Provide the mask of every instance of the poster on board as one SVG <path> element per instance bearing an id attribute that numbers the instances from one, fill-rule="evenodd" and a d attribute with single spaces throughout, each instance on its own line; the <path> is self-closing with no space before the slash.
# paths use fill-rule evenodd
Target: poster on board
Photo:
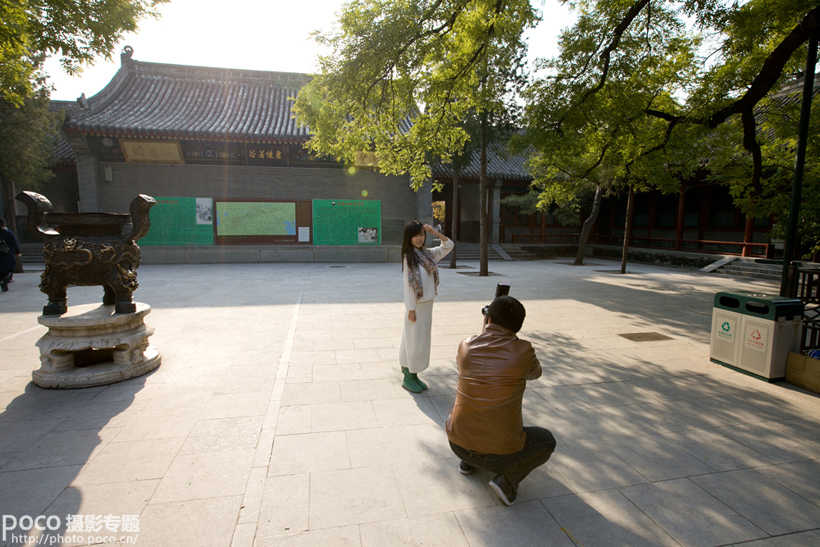
<path id="1" fill-rule="evenodd" d="M 313 200 L 313 216 L 314 244 L 321 245 L 381 245 L 381 202 L 377 200 L 342 200 Z"/>
<path id="2" fill-rule="evenodd" d="M 210 198 L 172 197 L 155 197 L 157 204 L 150 209 L 150 226 L 148 234 L 137 242 L 141 246 L 210 246 L 214 244 L 213 227 L 213 202 Z"/>
<path id="3" fill-rule="evenodd" d="M 218 201 L 216 214 L 217 222 L 216 230 L 218 236 L 291 236 L 296 235 L 296 204 L 292 202 L 258 202 Z"/>
<path id="4" fill-rule="evenodd" d="M 215 245 L 273 245 L 310 243 L 311 211 L 311 203 L 307 200 L 296 201 L 217 199 L 214 204 L 215 238 Z"/>

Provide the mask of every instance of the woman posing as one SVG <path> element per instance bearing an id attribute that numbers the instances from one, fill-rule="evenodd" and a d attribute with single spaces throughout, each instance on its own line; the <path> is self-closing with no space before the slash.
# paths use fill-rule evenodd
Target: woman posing
<path id="1" fill-rule="evenodd" d="M 454 248 L 453 242 L 429 225 L 423 225 L 417 220 L 406 223 L 402 245 L 404 298 L 406 310 L 400 347 L 399 361 L 404 376 L 402 386 L 412 393 L 420 393 L 428 387 L 417 375 L 428 368 L 430 359 L 432 315 L 433 304 L 439 282 L 439 273 L 437 263 Z M 427 232 L 440 238 L 441 245 L 432 249 L 424 248 Z"/>

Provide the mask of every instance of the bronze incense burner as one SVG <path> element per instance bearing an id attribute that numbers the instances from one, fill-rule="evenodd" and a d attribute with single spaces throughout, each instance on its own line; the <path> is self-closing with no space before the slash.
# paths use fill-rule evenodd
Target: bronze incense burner
<path id="1" fill-rule="evenodd" d="M 48 296 L 48 303 L 43 309 L 43 315 L 61 315 L 67 312 L 66 288 L 70 286 L 93 286 L 100 285 L 104 287 L 103 305 L 114 305 L 116 314 L 135 313 L 137 305 L 132 302 L 133 293 L 138 287 L 136 271 L 139 265 L 141 256 L 136 241 L 148 233 L 150 223 L 148 210 L 157 203 L 152 197 L 140 194 L 131 202 L 129 214 L 97 213 L 54 213 L 51 202 L 44 196 L 33 192 L 23 191 L 16 198 L 28 207 L 27 225 L 30 232 L 45 240 L 43 251 L 45 266 L 39 289 Z"/>

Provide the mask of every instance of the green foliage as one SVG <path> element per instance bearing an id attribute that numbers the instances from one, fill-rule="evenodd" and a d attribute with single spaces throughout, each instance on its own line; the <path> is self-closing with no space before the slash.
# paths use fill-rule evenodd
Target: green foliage
<path id="1" fill-rule="evenodd" d="M 310 128 L 312 137 L 307 145 L 316 152 L 332 155 L 344 161 L 353 161 L 358 150 L 375 150 L 380 169 L 385 174 L 410 173 L 413 187 L 418 189 L 429 176 L 428 158 L 436 156 L 447 162 L 462 150 L 469 137 L 463 125 L 471 113 L 478 115 L 501 111 L 510 92 L 509 68 L 520 65 L 525 47 L 521 33 L 536 23 L 536 15 L 528 0 L 355 0 L 344 6 L 338 29 L 315 38 L 331 48 L 332 54 L 320 58 L 320 73 L 299 94 L 294 107 L 300 122 Z"/>
<path id="2" fill-rule="evenodd" d="M 525 194 L 511 194 L 501 199 L 501 204 L 506 206 L 518 208 L 523 213 L 527 215 L 537 214 L 539 211 L 538 203 L 539 197 L 538 193 L 531 191 Z"/>
<path id="3" fill-rule="evenodd" d="M 723 39 L 715 48 L 716 63 L 703 71 L 701 83 L 693 89 L 689 102 L 688 116 L 698 121 L 706 121 L 711 130 L 703 135 L 709 146 L 708 169 L 712 180 L 728 186 L 736 204 L 747 216 L 762 218 L 774 216 L 777 220 L 771 237 L 785 238 L 785 227 L 789 213 L 791 186 L 793 182 L 802 86 L 802 72 L 805 68 L 808 32 L 820 28 L 820 7 L 816 0 L 753 0 L 741 6 L 726 4 L 714 20 L 702 23 L 723 33 Z M 820 249 L 820 233 L 816 220 L 820 215 L 820 140 L 820 105 L 814 98 L 807 149 L 801 208 L 798 223 L 802 244 L 815 252 Z M 787 94 L 778 91 L 794 83 Z M 724 118 L 727 111 L 733 113 Z"/>
<path id="4" fill-rule="evenodd" d="M 54 163 L 53 146 L 58 136 L 58 132 L 63 120 L 63 113 L 49 111 L 49 97 L 48 90 L 40 86 L 35 92 L 23 100 L 22 104 L 18 105 L 6 100 L 0 100 L 0 177 L 5 185 L 13 180 L 19 189 L 36 189 L 40 183 L 50 178 L 51 174 L 46 168 Z"/>
<path id="5" fill-rule="evenodd" d="M 27 59 L 30 46 L 30 37 L 26 29 L 27 21 L 26 4 L 25 0 L 10 0 L 0 2 L 0 91 L 6 97 L 18 102 L 30 92 L 30 81 L 36 68 Z"/>
<path id="6" fill-rule="evenodd" d="M 545 74 L 527 91 L 529 143 L 536 151 L 531 166 L 545 203 L 570 201 L 579 189 L 601 184 L 611 192 L 626 184 L 637 191 L 654 188 L 673 193 L 679 180 L 707 167 L 713 179 L 729 186 L 736 204 L 753 217 L 783 212 L 793 169 L 797 117 L 794 106 L 783 109 L 767 96 L 789 83 L 805 64 L 807 35 L 820 29 L 820 4 L 813 0 L 563 0 L 580 13 L 577 25 L 561 34 L 561 56 L 541 64 Z M 809 143 L 807 185 L 813 184 L 818 172 L 816 143 Z"/>
<path id="7" fill-rule="evenodd" d="M 564 31 L 560 37 L 561 55 L 541 64 L 545 74 L 526 91 L 528 132 L 525 144 L 535 149 L 529 166 L 541 195 L 542 205 L 571 203 L 578 193 L 600 185 L 611 194 L 629 185 L 638 191 L 654 188 L 673 193 L 679 186 L 679 177 L 689 173 L 697 166 L 692 154 L 675 154 L 675 149 L 657 146 L 669 139 L 666 122 L 646 115 L 646 109 L 664 109 L 673 113 L 681 110 L 675 97 L 684 90 L 692 74 L 691 66 L 699 40 L 688 35 L 684 25 L 665 2 L 637 14 L 631 25 L 615 31 L 635 2 L 582 0 L 571 4 L 581 12 L 575 27 Z M 674 138 L 685 139 L 686 135 L 679 133 Z"/>
<path id="8" fill-rule="evenodd" d="M 511 194 L 501 199 L 501 205 L 518 208 L 520 212 L 527 215 L 544 214 L 548 212 L 563 226 L 576 226 L 580 224 L 579 212 L 584 209 L 588 210 L 591 203 L 591 196 L 586 193 L 579 194 L 564 202 L 549 202 L 545 201 L 542 193 L 532 188 L 527 194 Z"/>
<path id="9" fill-rule="evenodd" d="M 155 16 L 154 7 L 169 0 L 5 0 L 0 3 L 0 177 L 9 190 L 12 183 L 18 188 L 35 188 L 51 174 L 45 169 L 53 164 L 53 147 L 63 115 L 48 111 L 50 89 L 45 87 L 40 65 L 47 55 L 60 55 L 62 67 L 69 73 L 78 73 L 82 65 L 90 63 L 99 55 L 110 57 L 110 53 L 125 32 L 136 30 L 138 21 L 147 16 Z"/>
<path id="10" fill-rule="evenodd" d="M 156 15 L 155 7 L 169 0 L 9 0 L 0 3 L 0 94 L 5 100 L 18 105 L 36 90 L 35 82 L 39 57 L 54 54 L 60 56 L 62 68 L 71 74 L 79 73 L 83 64 L 88 64 L 101 55 L 107 58 L 124 33 L 136 30 L 138 22 L 145 17 Z"/>
<path id="11" fill-rule="evenodd" d="M 714 171 L 713 179 L 729 187 L 735 203 L 747 215 L 758 218 L 775 217 L 776 221 L 771 234 L 772 238 L 785 239 L 791 199 L 791 189 L 794 178 L 795 158 L 802 94 L 801 86 L 795 86 L 794 91 L 788 95 L 782 94 L 764 99 L 760 104 L 759 125 L 759 137 L 763 162 L 763 171 L 758 189 L 749 183 L 754 171 L 752 157 L 739 145 L 722 147 L 709 163 L 710 170 Z M 801 242 L 810 254 L 820 251 L 820 148 L 820 133 L 814 129 L 809 132 L 798 223 Z M 815 97 L 810 120 L 810 128 L 820 128 L 820 105 Z M 739 132 L 737 124 L 728 123 L 719 127 L 724 133 Z M 726 138 L 728 142 L 737 142 L 738 136 Z"/>
<path id="12" fill-rule="evenodd" d="M 706 120 L 713 126 L 717 125 L 714 115 L 737 102 L 750 88 L 755 79 L 761 77 L 775 90 L 805 68 L 806 49 L 797 52 L 789 46 L 788 38 L 803 22 L 807 15 L 818 10 L 817 0 L 751 0 L 740 3 L 733 0 L 689 0 L 680 4 L 680 16 L 695 16 L 700 31 L 709 37 L 695 79 L 691 82 L 687 116 L 696 120 Z M 807 40 L 810 29 L 806 28 L 806 32 L 801 42 Z M 768 62 L 771 67 L 763 67 Z"/>

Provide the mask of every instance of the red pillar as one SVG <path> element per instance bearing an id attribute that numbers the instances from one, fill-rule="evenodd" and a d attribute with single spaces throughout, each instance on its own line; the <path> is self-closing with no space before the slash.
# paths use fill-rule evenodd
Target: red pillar
<path id="1" fill-rule="evenodd" d="M 744 234 L 744 244 L 742 250 L 742 256 L 744 257 L 751 256 L 751 247 L 747 244 L 752 243 L 753 238 L 754 218 L 752 217 L 747 217 L 746 220 Z"/>
<path id="2" fill-rule="evenodd" d="M 676 232 L 675 251 L 682 251 L 682 244 L 686 207 L 685 203 L 686 199 L 686 192 L 687 186 L 686 182 L 682 182 L 679 197 L 678 208 L 676 222 Z"/>

